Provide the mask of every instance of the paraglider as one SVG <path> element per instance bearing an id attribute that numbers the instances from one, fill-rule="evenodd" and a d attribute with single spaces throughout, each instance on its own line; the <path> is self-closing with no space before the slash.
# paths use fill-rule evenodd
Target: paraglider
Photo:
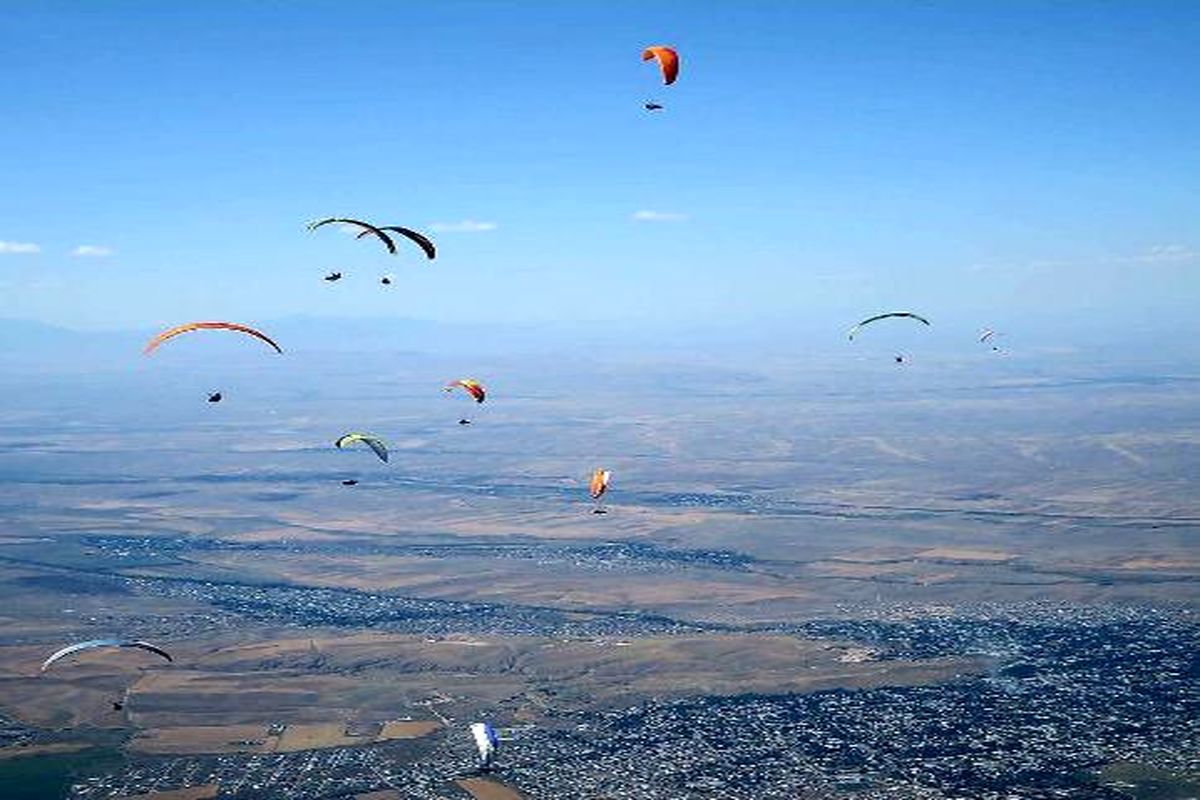
<path id="1" fill-rule="evenodd" d="M 341 481 L 342 486 L 353 486 L 358 485 L 359 481 L 356 479 L 346 479 Z"/>
<path id="2" fill-rule="evenodd" d="M 341 272 L 332 272 L 325 276 L 323 280 L 330 282 L 334 282 L 339 280 L 343 277 Z"/>
<path id="3" fill-rule="evenodd" d="M 390 254 L 396 254 L 397 250 L 394 241 L 382 229 L 363 221 L 355 219 L 331 217 L 309 223 L 307 227 L 309 231 L 313 231 L 325 225 L 335 223 L 358 226 L 364 229 L 357 238 L 367 235 L 373 235 L 380 239 Z"/>
<path id="4" fill-rule="evenodd" d="M 469 378 L 465 378 L 449 382 L 444 388 L 444 392 L 452 392 L 457 388 L 462 388 L 471 395 L 478 404 L 482 404 L 486 398 L 486 392 L 485 388 L 479 381 Z"/>
<path id="5" fill-rule="evenodd" d="M 469 378 L 465 378 L 449 382 L 444 388 L 445 392 L 452 392 L 457 388 L 461 388 L 465 391 L 474 399 L 477 404 L 482 404 L 486 398 L 486 389 L 479 381 Z M 471 420 L 464 417 L 459 420 L 458 425 L 467 425 L 471 424 Z"/>
<path id="6" fill-rule="evenodd" d="M 607 513 L 603 506 L 601 499 L 607 490 L 611 479 L 611 471 L 601 468 L 596 468 L 593 473 L 589 483 L 589 491 L 590 495 L 596 502 L 596 506 L 591 513 L 595 514 L 603 514 Z"/>
<path id="7" fill-rule="evenodd" d="M 992 351 L 998 352 L 1001 350 L 995 342 L 995 340 L 1004 335 L 991 329 L 983 329 L 980 334 L 978 341 L 984 344 L 990 344 Z"/>
<path id="8" fill-rule="evenodd" d="M 663 110 L 664 106 L 658 103 L 652 101 L 648 101 L 644 103 L 644 108 L 648 111 L 656 111 Z"/>
<path id="9" fill-rule="evenodd" d="M 398 233 L 407 238 L 419 246 L 423 251 L 428 259 L 432 260 L 436 258 L 436 249 L 434 244 L 429 238 L 418 232 L 408 228 L 397 226 L 389 226 L 376 229 L 381 232 L 393 232 Z M 367 235 L 371 235 L 374 231 L 365 231 L 359 234 L 356 238 L 361 238 Z"/>
<path id="10" fill-rule="evenodd" d="M 380 284 L 387 286 L 392 284 L 393 279 L 391 275 L 385 275 L 380 278 Z"/>
<path id="11" fill-rule="evenodd" d="M 380 439 L 370 434 L 362 433 L 348 433 L 338 438 L 334 443 L 335 447 L 339 449 L 357 442 L 361 442 L 367 445 L 381 461 L 386 462 L 390 459 L 387 448 L 384 442 Z"/>
<path id="12" fill-rule="evenodd" d="M 917 314 L 909 312 L 891 312 L 870 317 L 858 323 L 851 328 L 848 333 L 848 339 L 853 340 L 860 329 L 867 325 L 883 319 L 892 318 L 910 318 L 918 321 L 928 326 L 931 324 L 928 320 Z"/>
<path id="13" fill-rule="evenodd" d="M 670 47 L 658 45 L 649 47 L 643 50 L 641 57 L 643 61 L 657 59 L 662 73 L 664 85 L 669 85 L 675 82 L 678 75 L 679 65 L 679 57 L 676 51 Z"/>
<path id="14" fill-rule="evenodd" d="M 133 648 L 145 650 L 160 656 L 169 662 L 173 662 L 171 655 L 164 650 L 148 642 L 137 640 L 111 639 L 95 639 L 72 644 L 57 651 L 48 657 L 41 666 L 41 672 L 45 672 L 54 663 L 65 657 L 81 651 L 98 648 Z"/>
<path id="15" fill-rule="evenodd" d="M 223 396 L 220 391 L 210 392 L 208 396 L 207 402 L 212 403 L 216 403 L 221 402 Z"/>
<path id="16" fill-rule="evenodd" d="M 265 334 L 251 327 L 229 322 L 194 322 L 173 327 L 166 330 L 153 337 L 146 345 L 143 352 L 148 355 L 154 352 L 162 343 L 182 334 L 198 330 L 228 330 L 245 334 L 257 338 L 270 346 L 278 353 L 282 354 L 282 350 L 277 343 Z"/>
<path id="17" fill-rule="evenodd" d="M 481 769 L 485 769 L 490 766 L 499 742 L 499 739 L 494 729 L 489 723 L 483 722 L 471 723 L 470 729 L 478 749 Z"/>

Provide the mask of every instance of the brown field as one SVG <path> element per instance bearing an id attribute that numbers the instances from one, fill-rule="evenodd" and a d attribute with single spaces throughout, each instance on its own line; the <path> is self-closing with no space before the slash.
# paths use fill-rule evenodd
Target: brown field
<path id="1" fill-rule="evenodd" d="M 243 724 L 239 725 L 174 727 L 157 728 L 146 730 L 130 742 L 129 747 L 132 751 L 151 754 L 221 753 L 249 752 L 260 753 L 273 751 L 277 739 L 266 737 L 267 726 L 263 724 Z M 238 741 L 261 741 L 260 745 L 238 745 Z"/>
<path id="2" fill-rule="evenodd" d="M 938 547 L 914 553 L 915 558 L 935 560 L 1000 562 L 1009 560 L 1016 557 L 1012 553 L 964 548 Z"/>
<path id="3" fill-rule="evenodd" d="M 275 748 L 275 752 L 289 752 L 303 750 L 359 745 L 371 742 L 374 737 L 355 737 L 345 735 L 346 726 L 344 721 L 338 722 L 288 725 Z"/>
<path id="4" fill-rule="evenodd" d="M 266 630 L 259 641 L 193 640 L 187 666 L 130 672 L 121 665 L 79 664 L 54 679 L 0 673 L 0 707 L 23 721 L 59 726 L 131 727 L 141 732 L 129 746 L 144 753 L 263 752 L 342 746 L 427 735 L 441 727 L 433 711 L 456 723 L 497 708 L 521 719 L 535 720 L 549 710 L 571 710 L 635 702 L 642 697 L 801 691 L 839 686 L 855 687 L 936 682 L 987 666 L 971 659 L 947 659 L 913 663 L 870 660 L 851 644 L 763 635 L 700 635 L 629 638 L 550 639 L 535 637 L 460 636 L 428 637 L 373 633 L 286 635 Z M 26 661 L 29 648 L 0 648 L 0 664 Z M 265 737 L 266 727 L 277 722 L 289 726 L 279 739 Z M 125 695 L 125 711 L 113 712 L 111 700 Z M 368 735 L 346 736 L 349 722 Z M 258 746 L 236 743 L 263 740 Z"/>
<path id="5" fill-rule="evenodd" d="M 419 738 L 440 729 L 442 724 L 434 721 L 387 722 L 378 733 L 356 736 L 346 735 L 347 725 L 343 720 L 332 722 L 289 724 L 280 736 L 267 736 L 269 723 L 164 727 L 148 729 L 129 743 L 130 750 L 148 754 L 293 752 L 303 750 L 362 745 L 389 740 Z M 238 744 L 241 742 L 256 742 L 260 744 Z"/>
<path id="6" fill-rule="evenodd" d="M 0 748 L 0 760 L 32 756 L 67 753 L 86 749 L 91 745 L 84 743 L 75 743 L 64 742 L 40 745 L 17 745 Z"/>
<path id="7" fill-rule="evenodd" d="M 816 594 L 812 587 L 759 574 L 730 573 L 721 575 L 680 573 L 665 581 L 659 574 L 627 575 L 615 581 L 611 575 L 576 569 L 559 562 L 540 565 L 532 561 L 395 557 L 304 557 L 280 555 L 253 567 L 262 577 L 307 585 L 394 592 L 438 599 L 549 605 L 580 610 L 634 607 L 682 609 L 770 602 L 782 597 L 794 600 L 809 600 Z M 195 559 L 199 562 L 230 568 L 238 564 L 236 556 L 217 554 Z M 489 576 L 486 582 L 478 581 L 474 576 L 485 571 Z"/>
<path id="8" fill-rule="evenodd" d="M 404 739 L 419 738 L 434 732 L 442 727 L 440 723 L 432 721 L 390 721 L 385 723 L 380 733 L 376 737 L 376 741 L 385 741 L 397 739 Z"/>
<path id="9" fill-rule="evenodd" d="M 480 778 L 467 778 L 456 781 L 458 785 L 470 793 L 475 800 L 522 800 L 525 795 L 508 786 L 491 780 Z"/>

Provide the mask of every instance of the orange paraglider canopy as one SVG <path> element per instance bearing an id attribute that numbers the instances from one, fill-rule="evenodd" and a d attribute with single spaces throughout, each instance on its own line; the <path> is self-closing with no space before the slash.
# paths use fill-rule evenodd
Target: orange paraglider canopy
<path id="1" fill-rule="evenodd" d="M 673 48 L 665 46 L 651 46 L 644 50 L 641 57 L 644 62 L 656 58 L 660 65 L 663 76 L 664 84 L 669 85 L 675 81 L 678 75 L 679 65 L 679 56 Z"/>
<path id="2" fill-rule="evenodd" d="M 449 392 L 460 387 L 470 394 L 477 403 L 483 403 L 486 398 L 486 392 L 485 388 L 479 381 L 469 378 L 462 379 L 449 382 L 445 387 L 445 391 Z"/>
<path id="3" fill-rule="evenodd" d="M 610 481 L 611 475 L 611 471 L 601 468 L 594 469 L 589 486 L 589 490 L 591 497 L 598 500 L 606 491 Z"/>
<path id="4" fill-rule="evenodd" d="M 194 322 L 173 327 L 161 332 L 150 340 L 144 348 L 144 354 L 149 355 L 164 342 L 176 336 L 196 330 L 211 329 L 229 330 L 249 335 L 258 338 L 282 354 L 282 350 L 276 342 L 263 333 L 247 326 L 229 322 Z"/>

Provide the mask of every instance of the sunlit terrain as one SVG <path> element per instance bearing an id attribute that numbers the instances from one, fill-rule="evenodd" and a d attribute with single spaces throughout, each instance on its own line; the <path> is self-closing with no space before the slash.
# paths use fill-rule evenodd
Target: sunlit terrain
<path id="1" fill-rule="evenodd" d="M 290 359 L 235 355 L 215 369 L 182 350 L 175 362 L 126 359 L 79 382 L 69 372 L 10 366 L 22 378 L 2 421 L 4 638 L 0 700 L 22 749 L 59 759 L 124 741 L 122 767 L 77 771 L 72 796 L 90 798 L 203 785 L 234 794 L 255 785 L 296 797 L 396 789 L 401 797 L 486 796 L 492 783 L 453 783 L 474 774 L 464 725 L 485 716 L 507 731 L 493 779 L 531 797 L 675 797 L 681 785 L 722 796 L 785 797 L 799 785 L 917 797 L 932 780 L 961 792 L 1044 790 L 1049 773 L 1070 797 L 1101 791 L 1097 768 L 1124 760 L 1186 776 L 1196 740 L 1196 685 L 1183 666 L 1194 643 L 1199 504 L 1191 477 L 1200 463 L 1199 377 L 1184 363 L 1159 371 L 1101 371 L 1082 356 L 961 351 L 898 367 L 874 350 L 844 358 L 770 356 L 759 370 L 719 357 L 569 361 L 550 355 L 496 359 L 490 401 L 458 425 L 466 399 L 438 391 L 442 377 L 461 367 L 451 355 L 303 353 Z M 152 639 L 176 654 L 171 666 L 126 653 L 93 655 L 38 676 L 38 663 L 57 643 L 107 634 Z M 787 718 L 808 745 L 757 752 L 755 777 L 739 773 L 741 738 L 767 745 Z M 911 741 L 875 744 L 881 707 L 911 708 Z M 346 430 L 370 430 L 389 443 L 390 463 L 332 444 Z M 1037 711 L 1074 685 L 1086 698 L 1103 686 L 1115 696 L 1057 717 Z M 940 746 L 923 716 L 938 708 L 961 733 L 986 718 L 987 736 L 957 736 Z M 593 514 L 585 483 L 595 464 L 614 471 L 604 516 Z M 836 729 L 846 746 L 835 759 L 811 747 L 833 735 L 822 721 L 835 707 L 862 726 Z M 674 766 L 643 775 L 636 766 L 650 755 Z M 913 752 L 927 751 L 928 774 L 908 771 Z M 203 394 L 219 377 L 227 399 L 210 405 Z M 1038 731 L 1071 747 L 1033 747 Z M 1120 659 L 1096 650 L 1123 640 Z M 295 781 L 296 769 L 323 782 Z"/>

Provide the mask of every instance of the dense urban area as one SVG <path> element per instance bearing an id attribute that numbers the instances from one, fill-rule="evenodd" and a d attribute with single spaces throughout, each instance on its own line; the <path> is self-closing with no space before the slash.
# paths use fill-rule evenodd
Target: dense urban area
<path id="1" fill-rule="evenodd" d="M 1185 777 L 1200 774 L 1200 685 L 1197 680 L 1200 631 L 1189 612 L 1141 608 L 1100 608 L 1034 605 L 980 606 L 916 618 L 917 608 L 893 608 L 879 619 L 827 620 L 804 625 L 810 635 L 859 641 L 878 659 L 904 659 L 973 654 L 990 657 L 994 669 L 942 685 L 649 701 L 625 708 L 551 718 L 544 725 L 507 727 L 492 775 L 535 798 L 659 798 L 702 797 L 767 800 L 848 793 L 865 800 L 888 798 L 1125 798 L 1117 782 L 1100 780 L 1097 770 L 1113 762 L 1133 762 Z M 422 741 L 275 754 L 180 757 L 132 757 L 124 771 L 82 779 L 70 791 L 73 798 L 88 800 L 218 782 L 222 796 L 249 798 L 331 798 L 389 787 L 418 800 L 465 797 L 452 780 L 477 774 L 473 748 L 463 730 L 451 729 Z"/>

